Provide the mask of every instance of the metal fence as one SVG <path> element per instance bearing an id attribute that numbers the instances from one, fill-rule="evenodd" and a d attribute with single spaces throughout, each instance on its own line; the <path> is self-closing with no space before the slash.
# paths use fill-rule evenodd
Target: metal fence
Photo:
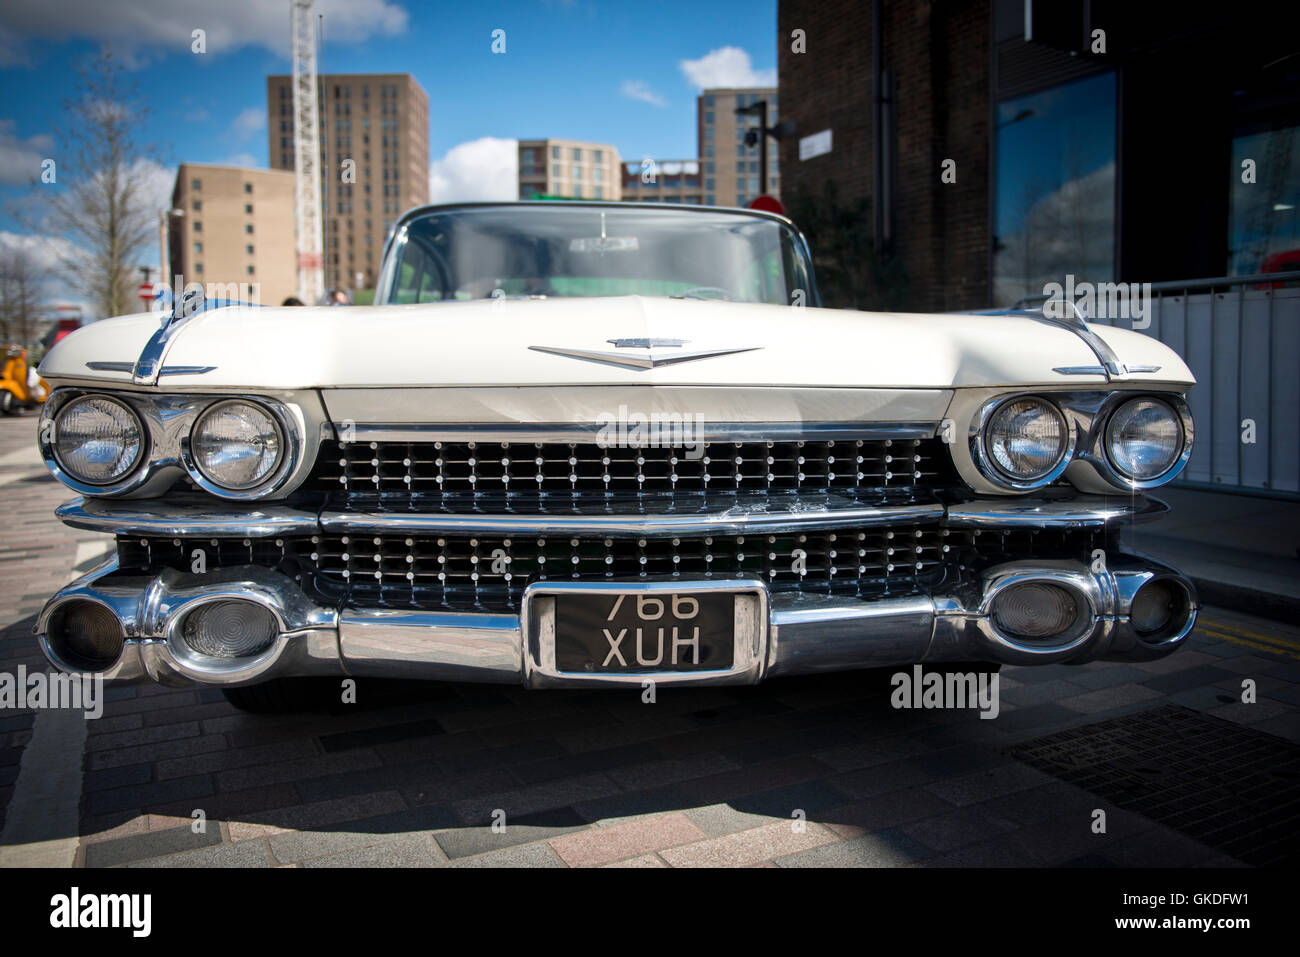
<path id="1" fill-rule="evenodd" d="M 1177 484 L 1198 487 L 1210 487 L 1300 500 L 1300 271 L 1259 275 L 1212 278 L 1150 284 L 1150 326 L 1139 330 L 1166 343 L 1184 359 L 1198 381 L 1188 396 L 1196 427 L 1194 452 Z M 1089 323 L 1132 328 L 1133 319 L 1109 317 L 1104 314 L 1085 317 Z M 1040 305 L 1048 296 L 1024 298 L 1017 306 Z"/>

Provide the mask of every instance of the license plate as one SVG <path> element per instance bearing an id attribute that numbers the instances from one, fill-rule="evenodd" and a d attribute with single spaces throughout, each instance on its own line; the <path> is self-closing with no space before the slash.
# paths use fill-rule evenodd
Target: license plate
<path id="1" fill-rule="evenodd" d="M 736 639 L 736 593 L 659 591 L 651 593 L 623 592 L 558 594 L 555 599 L 555 666 L 558 672 L 580 674 L 616 674 L 731 670 L 734 663 Z"/>

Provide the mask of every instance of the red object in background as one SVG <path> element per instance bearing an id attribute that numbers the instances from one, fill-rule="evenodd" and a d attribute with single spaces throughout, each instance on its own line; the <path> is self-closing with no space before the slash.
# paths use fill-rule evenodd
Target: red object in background
<path id="1" fill-rule="evenodd" d="M 1262 262 L 1259 271 L 1263 273 L 1285 272 L 1300 269 L 1300 249 L 1292 249 L 1267 256 Z M 1267 284 L 1256 284 L 1255 289 L 1280 289 L 1284 287 L 1284 282 Z"/>
<path id="2" fill-rule="evenodd" d="M 155 288 L 153 283 L 141 283 L 137 291 L 138 296 L 145 305 L 146 310 L 149 309 L 155 296 Z"/>
<path id="3" fill-rule="evenodd" d="M 749 208 L 761 211 L 764 211 L 784 215 L 784 209 L 781 203 L 775 198 L 767 194 L 763 194 L 758 196 L 749 204 Z"/>
<path id="4" fill-rule="evenodd" d="M 81 323 L 80 317 L 74 318 L 58 318 L 53 342 L 56 343 L 78 329 Z"/>

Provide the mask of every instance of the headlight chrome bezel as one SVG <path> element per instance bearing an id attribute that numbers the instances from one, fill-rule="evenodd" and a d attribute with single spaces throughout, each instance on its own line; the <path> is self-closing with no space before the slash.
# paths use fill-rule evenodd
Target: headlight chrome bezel
<path id="1" fill-rule="evenodd" d="M 1181 396 L 1142 392 L 1133 394 L 1121 393 L 1112 396 L 1098 419 L 1094 432 L 1092 452 L 1087 460 L 1099 469 L 1107 480 L 1125 489 L 1137 491 L 1162 486 L 1177 477 L 1182 471 L 1191 455 L 1193 443 L 1193 423 L 1188 406 Z M 1125 407 L 1135 402 L 1152 402 L 1162 405 L 1168 409 L 1179 428 L 1179 450 L 1170 465 L 1157 475 L 1144 479 L 1133 478 L 1116 464 L 1111 448 L 1111 434 L 1116 415 Z"/>
<path id="2" fill-rule="evenodd" d="M 140 393 L 123 390 L 57 387 L 44 404 L 38 426 L 37 443 L 47 469 L 64 485 L 83 495 L 97 499 L 165 495 L 178 479 L 188 476 L 198 487 L 221 499 L 249 501 L 277 496 L 306 477 L 308 463 L 315 460 L 325 419 L 321 410 L 294 401 L 253 394 Z M 211 408 L 229 401 L 248 402 L 269 413 L 278 428 L 283 450 L 279 464 L 261 484 L 246 490 L 229 490 L 208 480 L 196 467 L 189 451 L 189 437 L 195 423 Z M 63 409 L 73 402 L 88 397 L 104 397 L 129 409 L 141 426 L 145 445 L 139 461 L 121 481 L 100 486 L 80 482 L 63 468 L 56 456 L 54 425 Z"/>
<path id="3" fill-rule="evenodd" d="M 1023 393 L 998 397 L 984 405 L 972 429 L 971 450 L 978 470 L 990 481 L 1005 489 L 1016 491 L 1031 491 L 1050 485 L 1062 476 L 1073 459 L 1077 443 L 1077 436 L 1070 417 L 1065 414 L 1060 405 L 1046 394 Z M 990 449 L 990 429 L 998 413 L 1011 404 L 1025 401 L 1037 402 L 1058 419 L 1065 439 L 1061 452 L 1051 468 L 1037 476 L 1029 478 L 1020 477 L 1003 470 Z"/>
<path id="4" fill-rule="evenodd" d="M 90 495 L 111 494 L 134 486 L 152 453 L 150 432 L 138 411 L 129 403 L 116 396 L 104 393 L 88 392 L 70 398 L 58 406 L 51 416 L 40 423 L 39 445 L 47 466 L 60 481 L 77 491 Z M 129 468 L 119 477 L 106 482 L 95 482 L 78 476 L 63 460 L 59 453 L 59 430 L 66 414 L 80 403 L 93 400 L 108 402 L 123 409 L 131 419 L 138 434 L 139 447 Z"/>
<path id="5" fill-rule="evenodd" d="M 1056 481 L 1068 472 L 1071 482 L 1082 491 L 1093 494 L 1132 493 L 1159 487 L 1175 479 L 1183 470 L 1191 456 L 1194 443 L 1194 429 L 1190 409 L 1182 392 L 1119 388 L 1107 390 L 1079 390 L 1006 392 L 985 398 L 970 421 L 968 449 L 971 463 L 982 482 L 1003 492 L 1028 492 L 1037 490 Z M 985 443 L 989 423 L 995 414 L 1010 402 L 1033 399 L 1055 406 L 1069 426 L 1067 453 L 1050 473 L 1035 481 L 1020 481 L 1002 471 L 989 453 Z M 1171 409 L 1181 428 L 1181 448 L 1175 461 L 1159 475 L 1149 479 L 1134 479 L 1122 472 L 1112 460 L 1107 446 L 1113 416 L 1129 402 L 1155 401 Z"/>
<path id="6" fill-rule="evenodd" d="M 236 499 L 257 498 L 289 472 L 291 465 L 291 445 L 289 429 L 269 404 L 253 399 L 236 397 L 218 400 L 200 410 L 181 441 L 181 459 L 192 480 L 203 490 L 222 497 Z M 251 485 L 243 486 L 224 485 L 205 472 L 194 449 L 195 437 L 204 421 L 227 406 L 250 406 L 265 415 L 275 431 L 280 450 L 275 463 L 265 475 Z"/>
<path id="7" fill-rule="evenodd" d="M 295 468 L 298 443 L 293 438 L 293 433 L 283 415 L 270 403 L 258 399 L 236 396 L 216 400 L 198 411 L 180 443 L 181 460 L 191 479 L 202 489 L 214 495 L 231 500 L 250 500 L 260 498 L 277 489 Z M 194 438 L 201 424 L 213 413 L 224 407 L 237 404 L 251 406 L 266 414 L 276 430 L 281 449 L 278 460 L 270 472 L 255 484 L 244 488 L 225 486 L 206 474 L 194 453 Z"/>

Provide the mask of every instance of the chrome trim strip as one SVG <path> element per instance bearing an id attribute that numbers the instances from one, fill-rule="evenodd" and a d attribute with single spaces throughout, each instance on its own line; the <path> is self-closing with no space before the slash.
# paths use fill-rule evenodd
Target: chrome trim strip
<path id="1" fill-rule="evenodd" d="M 375 441 L 520 442 L 595 443 L 602 432 L 608 432 L 610 426 L 596 423 L 515 424 L 505 427 L 499 424 L 444 424 L 358 423 L 350 421 L 334 421 L 336 434 L 349 436 L 349 443 Z M 797 422 L 775 423 L 747 422 L 705 422 L 698 429 L 691 423 L 691 438 L 696 441 L 800 441 L 916 439 L 934 438 L 940 425 L 936 422 Z"/>
<path id="2" fill-rule="evenodd" d="M 1084 366 L 1054 367 L 1053 371 L 1063 375 L 1096 375 L 1107 376 L 1107 370 L 1098 364 L 1097 366 Z"/>
<path id="3" fill-rule="evenodd" d="M 135 367 L 135 363 L 131 361 L 89 361 L 85 363 L 87 368 L 93 371 L 120 372 L 131 373 Z"/>
<path id="4" fill-rule="evenodd" d="M 89 361 L 84 364 L 88 369 L 95 371 L 132 373 L 137 365 L 133 362 L 113 361 Z M 172 375 L 201 374 L 216 370 L 217 366 L 192 366 L 173 365 L 162 367 L 158 374 L 159 377 Z"/>
<path id="5" fill-rule="evenodd" d="M 238 537 L 261 538 L 276 535 L 311 535 L 319 532 L 316 511 L 305 511 L 285 506 L 270 505 L 259 508 L 222 508 L 220 503 L 178 505 L 169 500 L 130 500 L 114 502 L 82 497 L 63 504 L 56 509 L 56 516 L 70 527 L 112 534 L 172 537 Z"/>
<path id="6" fill-rule="evenodd" d="M 1003 528 L 1007 527 L 1068 528 L 1102 527 L 1120 521 L 1141 521 L 1156 518 L 1168 512 L 1169 506 L 1160 500 L 1139 498 L 1132 500 L 1116 500 L 1100 499 L 1092 501 L 1065 500 L 1059 501 L 983 500 L 949 506 L 945 525 L 954 528 Z"/>
<path id="7" fill-rule="evenodd" d="M 1164 501 L 1142 496 L 1130 500 L 1097 496 L 1057 500 L 983 499 L 947 506 L 931 504 L 884 507 L 828 506 L 816 509 L 655 515 L 594 515 L 426 514 L 399 512 L 321 512 L 271 504 L 256 508 L 226 508 L 220 502 L 179 504 L 163 499 L 108 500 L 80 497 L 58 507 L 55 514 L 70 527 L 112 534 L 190 538 L 268 537 L 356 531 L 421 532 L 456 534 L 623 534 L 657 538 L 688 534 L 739 534 L 837 527 L 939 522 L 951 528 L 995 528 L 1018 527 L 1057 528 L 1100 527 L 1120 521 L 1142 521 L 1158 517 L 1169 510 Z"/>
<path id="8" fill-rule="evenodd" d="M 717 534 L 722 535 L 793 531 L 818 528 L 881 525 L 942 520 L 944 509 L 939 503 L 890 507 L 851 507 L 798 512 L 761 512 L 745 510 L 707 514 L 627 515 L 523 515 L 497 514 L 447 515 L 400 512 L 353 512 L 323 511 L 320 516 L 321 529 L 326 532 L 370 532 L 374 531 L 484 535 L 622 535 L 661 539 L 681 535 Z"/>
<path id="9" fill-rule="evenodd" d="M 213 371 L 218 367 L 214 366 L 193 366 L 171 365 L 169 366 L 163 366 L 158 373 L 159 377 L 175 375 L 185 375 L 202 374 Z"/>
<path id="10" fill-rule="evenodd" d="M 760 350 L 764 347 L 745 347 L 716 349 L 689 353 L 679 353 L 657 356 L 650 350 L 644 356 L 565 348 L 531 345 L 527 348 L 533 351 L 639 371 L 708 358 Z"/>

